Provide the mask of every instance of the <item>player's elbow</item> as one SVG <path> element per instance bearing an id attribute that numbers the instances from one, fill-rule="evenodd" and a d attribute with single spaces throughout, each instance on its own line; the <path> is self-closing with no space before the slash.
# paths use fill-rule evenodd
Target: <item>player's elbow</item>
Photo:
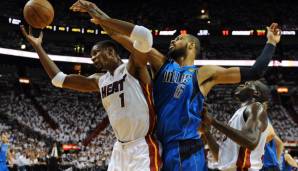
<path id="1" fill-rule="evenodd" d="M 257 80 L 262 78 L 264 75 L 264 73 L 262 72 L 253 72 L 253 80 Z"/>
<path id="2" fill-rule="evenodd" d="M 51 82 L 53 86 L 60 88 L 62 88 L 65 78 L 66 80 L 67 75 L 62 72 L 57 73 L 52 79 Z"/>
<path id="3" fill-rule="evenodd" d="M 257 80 L 262 78 L 264 74 L 262 73 L 264 72 L 257 71 L 252 69 L 250 72 L 251 76 L 251 80 Z"/>
<path id="4" fill-rule="evenodd" d="M 257 138 L 249 138 L 246 144 L 246 148 L 247 148 L 252 151 L 253 150 L 257 147 L 258 143 L 259 142 Z"/>
<path id="5" fill-rule="evenodd" d="M 153 43 L 153 37 L 150 30 L 142 26 L 138 26 L 136 25 L 133 30 L 130 37 L 134 42 L 134 48 L 143 53 L 146 53 L 150 51 L 152 47 Z"/>

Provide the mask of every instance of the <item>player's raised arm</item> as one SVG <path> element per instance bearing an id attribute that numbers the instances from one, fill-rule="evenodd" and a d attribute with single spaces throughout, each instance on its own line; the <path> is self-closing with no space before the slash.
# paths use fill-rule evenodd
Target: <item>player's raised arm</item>
<path id="1" fill-rule="evenodd" d="M 32 36 L 31 31 L 31 27 L 29 27 L 29 33 L 27 33 L 24 27 L 25 26 L 21 26 L 21 30 L 23 34 L 27 40 L 33 47 L 36 51 L 39 57 L 41 63 L 46 72 L 52 81 L 52 84 L 57 87 L 64 88 L 66 88 L 83 92 L 88 92 L 99 91 L 97 78 L 92 77 L 92 78 L 85 77 L 80 75 L 73 74 L 69 75 L 64 74 L 57 66 L 49 57 L 45 51 L 42 46 L 43 33 L 41 32 L 38 38 Z"/>
<path id="2" fill-rule="evenodd" d="M 267 68 L 269 63 L 272 58 L 275 51 L 276 44 L 280 42 L 280 29 L 278 28 L 278 24 L 274 23 L 269 27 L 267 27 L 267 42 L 260 56 L 256 60 L 253 66 L 249 68 L 241 67 L 237 67 L 225 68 L 217 66 L 204 66 L 199 69 L 198 79 L 198 83 L 203 94 L 206 96 L 213 86 L 220 84 L 230 84 L 248 81 L 260 79 L 264 74 Z"/>
<path id="3" fill-rule="evenodd" d="M 287 154 L 284 154 L 285 161 L 291 166 L 297 168 L 298 168 L 298 164 L 295 160 L 290 154 L 286 153 Z"/>
<path id="4" fill-rule="evenodd" d="M 223 133 L 229 138 L 241 146 L 249 149 L 252 150 L 257 146 L 262 132 L 267 128 L 267 115 L 262 106 L 262 104 L 258 103 L 253 103 L 247 107 L 244 113 L 247 119 L 244 127 L 242 130 L 238 130 L 234 128 L 233 128 L 226 124 L 217 120 L 206 113 L 204 116 L 204 122 L 208 124 L 210 124 Z"/>
<path id="5" fill-rule="evenodd" d="M 147 58 L 156 73 L 164 63 L 166 58 L 165 56 L 152 47 L 153 43 L 153 38 L 150 30 L 142 26 L 135 25 L 131 23 L 125 21 L 114 19 L 110 17 L 96 6 L 94 3 L 84 0 L 79 0 L 72 5 L 70 9 L 76 12 L 87 12 L 91 15 L 93 19 L 91 20 L 93 23 L 101 25 L 108 33 L 112 32 L 119 35 L 124 35 L 130 38 L 133 46 L 129 45 L 127 47 L 127 43 L 124 45 L 120 42 L 123 46 L 131 52 L 134 51 L 130 48 L 132 47 L 143 53 L 147 54 L 148 58 Z"/>

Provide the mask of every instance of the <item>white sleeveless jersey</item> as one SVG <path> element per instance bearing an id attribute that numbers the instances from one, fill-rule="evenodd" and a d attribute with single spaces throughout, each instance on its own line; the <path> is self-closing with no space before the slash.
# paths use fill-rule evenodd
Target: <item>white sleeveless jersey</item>
<path id="1" fill-rule="evenodd" d="M 128 73 L 126 68 L 126 64 L 122 64 L 115 70 L 113 75 L 108 72 L 104 75 L 100 77 L 99 82 L 99 86 L 103 105 L 108 115 L 110 122 L 115 134 L 116 138 L 121 141 L 125 142 L 132 141 L 147 135 L 150 128 L 150 109 L 147 102 L 147 99 L 144 94 L 148 94 L 148 91 L 143 93 L 143 89 L 138 80 Z"/>
<path id="2" fill-rule="evenodd" d="M 236 171 L 238 168 L 238 170 L 242 168 L 247 169 L 250 171 L 257 171 L 261 169 L 263 165 L 262 160 L 262 158 L 264 154 L 264 150 L 268 133 L 268 126 L 265 131 L 262 133 L 258 144 L 256 148 L 252 151 L 246 148 L 241 147 L 236 143 L 232 140 L 228 138 L 221 143 L 219 150 L 219 155 L 218 168 L 221 170 Z M 236 111 L 232 118 L 230 120 L 228 124 L 230 126 L 238 130 L 242 130 L 242 129 L 245 125 L 245 120 L 244 122 L 243 114 L 247 106 L 244 106 Z"/>

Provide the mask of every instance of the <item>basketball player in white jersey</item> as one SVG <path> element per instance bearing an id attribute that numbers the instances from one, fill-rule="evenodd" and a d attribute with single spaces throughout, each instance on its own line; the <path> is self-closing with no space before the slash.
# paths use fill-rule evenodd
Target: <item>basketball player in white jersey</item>
<path id="1" fill-rule="evenodd" d="M 95 74 L 89 77 L 73 74 L 67 75 L 60 71 L 59 69 L 48 56 L 42 47 L 42 32 L 38 38 L 33 37 L 29 28 L 29 35 L 23 27 L 21 29 L 24 35 L 38 53 L 41 62 L 44 68 L 51 79 L 54 86 L 62 88 L 66 88 L 83 92 L 100 92 L 103 104 L 117 139 L 117 141 L 114 146 L 108 170 L 111 171 L 160 171 L 161 163 L 159 151 L 156 139 L 153 136 L 153 132 L 156 121 L 155 111 L 153 105 L 151 83 L 151 79 L 146 66 L 147 62 L 143 54 L 151 50 L 152 44 L 152 35 L 149 30 L 141 26 L 130 24 L 127 27 L 127 35 L 116 34 L 109 30 L 107 30 L 111 37 L 116 40 L 121 44 L 131 44 L 131 47 L 125 47 L 132 53 L 128 63 L 124 64 L 118 54 L 116 45 L 110 41 L 106 41 L 100 42 L 94 45 L 91 52 L 91 58 L 96 67 L 108 71 L 103 75 Z M 146 40 L 142 37 L 147 34 Z"/>
<path id="2" fill-rule="evenodd" d="M 238 87 L 235 92 L 235 95 L 241 103 L 241 108 L 237 110 L 227 124 L 221 122 L 212 117 L 206 111 L 204 114 L 204 121 L 205 125 L 211 125 L 226 135 L 225 140 L 219 145 L 207 129 L 203 129 L 203 138 L 207 140 L 208 145 L 211 151 L 218 162 L 218 168 L 221 170 L 233 171 L 240 170 L 245 170 L 256 171 L 261 169 L 263 164 L 262 161 L 262 157 L 264 153 L 264 149 L 269 131 L 267 113 L 267 104 L 269 97 L 269 90 L 264 84 L 259 81 L 250 81 Z"/>

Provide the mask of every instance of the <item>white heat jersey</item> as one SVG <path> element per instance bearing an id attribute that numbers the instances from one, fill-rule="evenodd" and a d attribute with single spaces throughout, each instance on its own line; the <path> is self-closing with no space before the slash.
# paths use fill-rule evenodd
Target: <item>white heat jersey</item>
<path id="1" fill-rule="evenodd" d="M 147 103 L 147 99 L 144 94 L 142 87 L 139 82 L 139 81 L 129 74 L 126 68 L 126 64 L 122 64 L 115 70 L 113 75 L 108 72 L 99 79 L 99 86 L 103 105 L 108 115 L 111 125 L 118 140 L 125 142 L 132 141 L 142 137 L 145 137 L 148 133 L 150 125 L 149 111 L 150 111 L 149 107 Z"/>
<path id="2" fill-rule="evenodd" d="M 241 147 L 236 143 L 232 140 L 228 138 L 221 143 L 219 150 L 219 156 L 218 167 L 220 170 L 235 171 L 242 168 L 251 171 L 257 171 L 261 169 L 263 164 L 262 163 L 262 158 L 264 154 L 264 150 L 268 133 L 268 126 L 265 131 L 262 133 L 258 144 L 256 148 L 252 151 L 246 148 Z M 241 130 L 245 126 L 245 122 L 243 116 L 243 114 L 247 106 L 244 106 L 237 110 L 229 122 L 228 125 L 236 129 Z"/>

